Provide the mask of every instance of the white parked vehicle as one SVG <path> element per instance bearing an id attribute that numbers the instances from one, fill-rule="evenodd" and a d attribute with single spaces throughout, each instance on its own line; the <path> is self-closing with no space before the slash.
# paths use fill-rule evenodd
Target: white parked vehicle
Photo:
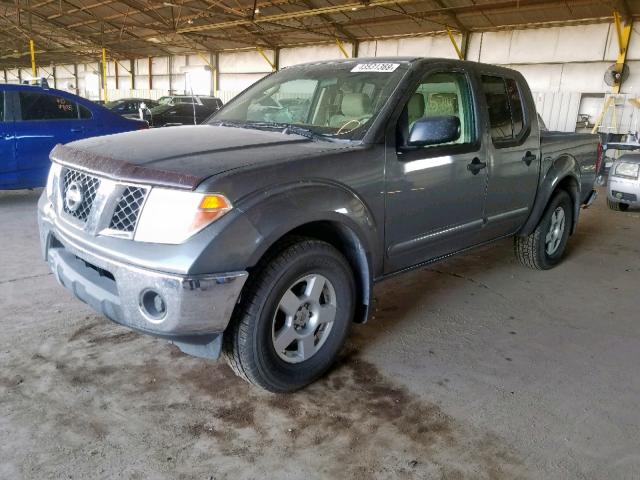
<path id="1" fill-rule="evenodd" d="M 616 159 L 611 167 L 609 175 L 607 191 L 607 202 L 609 207 L 613 210 L 619 210 L 626 211 L 632 205 L 640 206 L 640 153 L 627 153 Z"/>

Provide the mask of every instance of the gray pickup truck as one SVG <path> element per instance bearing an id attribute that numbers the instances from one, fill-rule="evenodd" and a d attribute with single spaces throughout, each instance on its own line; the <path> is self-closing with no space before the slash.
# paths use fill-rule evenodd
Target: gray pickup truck
<path id="1" fill-rule="evenodd" d="M 528 267 L 548 270 L 560 261 L 579 214 L 595 197 L 593 186 L 598 164 L 598 136 L 541 132 L 532 95 L 523 77 L 516 71 L 471 62 L 417 58 L 377 58 L 320 62 L 287 68 L 262 79 L 235 98 L 202 125 L 151 130 L 88 139 L 54 148 L 48 185 L 39 202 L 39 223 L 43 254 L 59 282 L 79 298 L 115 322 L 144 333 L 168 339 L 188 354 L 208 358 L 225 357 L 239 377 L 271 391 L 287 392 L 310 384 L 329 368 L 343 346 L 352 322 L 365 322 L 372 309 L 372 284 L 388 277 L 501 238 L 513 236 L 517 258 Z"/>

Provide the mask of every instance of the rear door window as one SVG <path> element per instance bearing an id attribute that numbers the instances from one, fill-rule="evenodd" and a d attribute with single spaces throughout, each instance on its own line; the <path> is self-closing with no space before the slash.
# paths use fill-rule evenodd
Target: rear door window
<path id="1" fill-rule="evenodd" d="M 514 138 L 517 138 L 521 134 L 524 129 L 524 119 L 523 104 L 519 89 L 516 81 L 506 77 L 505 83 L 510 106 Z"/>
<path id="2" fill-rule="evenodd" d="M 512 142 L 518 139 L 525 130 L 525 122 L 523 104 L 517 82 L 513 79 L 494 76 L 482 75 L 482 83 L 488 109 L 490 128 L 492 139 L 496 144 L 507 142 Z"/>
<path id="3" fill-rule="evenodd" d="M 21 118 L 24 121 L 37 120 L 61 120 L 78 119 L 78 107 L 76 103 L 63 97 L 44 93 L 34 92 L 20 92 Z"/>
<path id="4" fill-rule="evenodd" d="M 83 119 L 91 119 L 92 117 L 92 112 L 86 107 L 82 105 L 79 105 L 80 118 Z"/>

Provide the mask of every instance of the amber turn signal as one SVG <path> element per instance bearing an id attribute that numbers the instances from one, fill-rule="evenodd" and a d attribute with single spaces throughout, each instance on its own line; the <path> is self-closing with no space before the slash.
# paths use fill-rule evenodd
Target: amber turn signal
<path id="1" fill-rule="evenodd" d="M 202 200 L 199 206 L 199 210 L 227 210 L 231 207 L 228 201 L 223 195 L 206 195 Z"/>

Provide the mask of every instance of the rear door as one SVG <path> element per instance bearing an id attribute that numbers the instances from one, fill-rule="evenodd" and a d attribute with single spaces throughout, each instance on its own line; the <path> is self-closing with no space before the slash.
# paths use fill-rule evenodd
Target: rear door
<path id="1" fill-rule="evenodd" d="M 387 145 L 392 144 L 394 149 L 387 148 L 385 236 L 386 249 L 385 272 L 390 273 L 463 249 L 476 243 L 482 228 L 484 199 L 487 179 L 486 168 L 481 168 L 485 161 L 485 151 L 480 138 L 473 76 L 463 67 L 453 69 L 447 66 L 442 70 L 430 68 L 423 73 L 401 104 L 402 111 L 387 136 Z M 412 124 L 424 117 L 457 116 L 461 125 L 459 138 L 452 142 L 421 147 L 405 147 Z"/>
<path id="2" fill-rule="evenodd" d="M 10 95 L 7 95 L 5 91 L 0 91 L 0 188 L 13 184 L 15 180 L 15 174 L 17 167 L 15 160 L 15 139 L 14 124 L 11 113 L 10 104 Z"/>
<path id="3" fill-rule="evenodd" d="M 87 121 L 79 118 L 79 111 L 77 103 L 65 97 L 41 91 L 20 91 L 18 96 L 19 100 L 19 107 L 15 121 L 16 147 L 16 156 L 17 166 L 21 176 L 29 181 L 32 186 L 43 186 L 50 166 L 49 153 L 57 143 L 64 144 L 87 136 L 86 132 Z"/>
<path id="4" fill-rule="evenodd" d="M 501 73 L 486 72 L 479 75 L 489 124 L 490 140 L 488 144 L 488 172 L 489 176 L 485 212 L 486 219 L 485 238 L 489 239 L 513 233 L 518 230 L 528 217 L 536 196 L 540 166 L 540 136 L 534 104 L 528 87 L 522 77 L 515 75 Z"/>

